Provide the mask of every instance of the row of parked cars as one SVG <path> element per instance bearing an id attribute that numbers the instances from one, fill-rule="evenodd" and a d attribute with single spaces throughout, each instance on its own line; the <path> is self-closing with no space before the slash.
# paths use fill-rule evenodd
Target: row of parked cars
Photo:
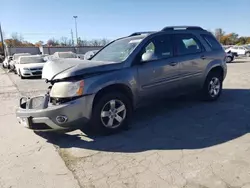
<path id="1" fill-rule="evenodd" d="M 2 66 L 5 68 L 9 69 L 10 72 L 13 72 L 20 76 L 22 80 L 23 79 L 27 77 L 40 76 L 42 75 L 42 72 L 44 64 L 49 60 L 56 59 L 64 59 L 68 58 L 81 59 L 88 59 L 93 56 L 96 52 L 96 50 L 92 51 L 90 51 L 83 55 L 81 54 L 76 54 L 72 52 L 56 52 L 52 55 L 44 54 L 46 55 L 39 55 L 41 54 L 36 55 L 32 55 L 29 53 L 17 53 L 12 56 L 7 56 L 3 62 Z"/>

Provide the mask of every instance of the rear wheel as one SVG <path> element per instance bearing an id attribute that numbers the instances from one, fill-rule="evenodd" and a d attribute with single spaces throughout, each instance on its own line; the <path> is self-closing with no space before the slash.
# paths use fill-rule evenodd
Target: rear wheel
<path id="1" fill-rule="evenodd" d="M 248 57 L 250 57 L 250 52 L 247 52 L 246 55 Z"/>
<path id="2" fill-rule="evenodd" d="M 126 96 L 119 92 L 111 92 L 113 93 L 108 93 L 101 96 L 100 97 L 95 103 L 93 107 L 93 111 L 92 116 L 90 123 L 91 128 L 97 133 L 106 134 L 114 133 L 119 131 L 126 127 L 131 116 L 132 112 L 132 106 L 130 100 Z"/>
<path id="3" fill-rule="evenodd" d="M 209 73 L 203 86 L 202 93 L 202 98 L 206 101 L 213 101 L 217 100 L 220 96 L 222 91 L 223 79 L 223 77 L 219 71 L 214 71 L 210 73 Z"/>

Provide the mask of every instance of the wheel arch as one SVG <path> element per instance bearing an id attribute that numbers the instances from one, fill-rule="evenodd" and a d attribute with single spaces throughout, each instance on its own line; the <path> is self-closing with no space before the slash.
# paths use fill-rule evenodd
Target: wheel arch
<path id="1" fill-rule="evenodd" d="M 219 73 L 222 77 L 222 80 L 224 78 L 224 74 L 225 74 L 223 67 L 219 65 L 215 66 L 214 66 L 209 69 L 209 72 L 208 70 L 205 78 L 207 78 L 208 75 L 215 72 Z"/>
<path id="2" fill-rule="evenodd" d="M 93 107 L 96 104 L 101 97 L 102 96 L 107 93 L 110 92 L 119 92 L 125 95 L 129 99 L 131 103 L 133 108 L 134 108 L 135 105 L 134 96 L 131 88 L 125 84 L 121 83 L 116 83 L 109 85 L 102 88 L 96 93 L 93 101 Z"/>

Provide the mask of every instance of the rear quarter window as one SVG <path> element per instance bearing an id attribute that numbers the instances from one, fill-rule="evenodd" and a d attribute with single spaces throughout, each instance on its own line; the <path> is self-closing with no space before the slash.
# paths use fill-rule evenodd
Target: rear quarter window
<path id="1" fill-rule="evenodd" d="M 210 35 L 204 34 L 201 35 L 201 36 L 211 48 L 213 50 L 221 50 L 222 48 L 221 44 L 216 40 L 216 38 Z"/>

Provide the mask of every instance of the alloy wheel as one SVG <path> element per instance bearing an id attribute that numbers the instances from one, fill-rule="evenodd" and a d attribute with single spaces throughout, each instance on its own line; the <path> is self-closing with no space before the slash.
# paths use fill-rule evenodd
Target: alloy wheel
<path id="1" fill-rule="evenodd" d="M 121 101 L 116 99 L 112 99 L 114 100 L 111 100 L 104 105 L 101 111 L 100 117 L 101 115 L 101 121 L 104 126 L 108 128 L 112 128 L 113 129 L 119 127 L 122 123 L 126 117 L 126 108 L 125 104 Z"/>
<path id="2" fill-rule="evenodd" d="M 208 89 L 210 96 L 214 98 L 215 97 L 219 94 L 221 88 L 221 84 L 219 78 L 215 77 L 213 77 L 209 83 Z"/>

